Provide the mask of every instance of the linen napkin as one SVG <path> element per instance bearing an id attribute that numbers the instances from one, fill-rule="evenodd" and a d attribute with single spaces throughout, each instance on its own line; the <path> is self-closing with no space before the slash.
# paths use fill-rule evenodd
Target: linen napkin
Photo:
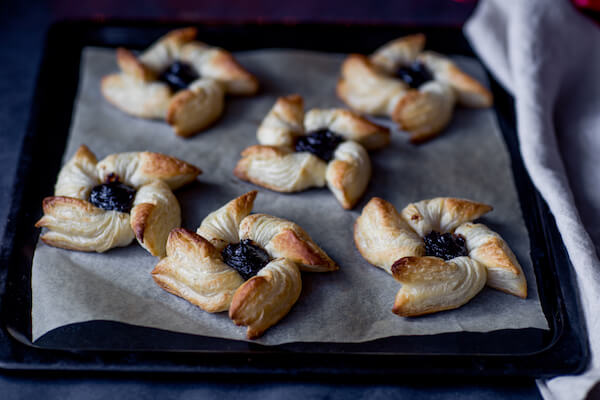
<path id="1" fill-rule="evenodd" d="M 584 373 L 576 376 L 564 376 L 536 382 L 545 399 L 582 399 L 600 379 L 600 262 L 598 257 L 600 246 L 600 28 L 582 15 L 569 2 L 562 0 L 483 0 L 465 26 L 466 34 L 474 49 L 496 77 L 515 98 L 518 136 L 525 165 L 534 183 L 552 211 L 575 270 L 589 338 L 591 361 Z"/>

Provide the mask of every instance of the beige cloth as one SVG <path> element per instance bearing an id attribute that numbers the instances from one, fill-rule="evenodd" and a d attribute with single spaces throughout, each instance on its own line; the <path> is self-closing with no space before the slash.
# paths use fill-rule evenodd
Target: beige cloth
<path id="1" fill-rule="evenodd" d="M 600 236 L 600 31 L 594 23 L 576 11 L 569 2 L 560 0 L 487 0 L 481 2 L 465 28 L 466 33 L 476 51 L 499 80 L 515 97 L 519 140 L 525 165 L 534 183 L 548 204 L 555 218 L 576 273 L 591 346 L 591 362 L 585 373 L 577 376 L 562 377 L 537 382 L 545 399 L 581 399 L 600 378 L 600 261 L 598 257 Z"/>

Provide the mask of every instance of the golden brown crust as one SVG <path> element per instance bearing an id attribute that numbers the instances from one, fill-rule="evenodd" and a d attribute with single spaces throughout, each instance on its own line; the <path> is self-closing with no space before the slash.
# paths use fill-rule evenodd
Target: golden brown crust
<path id="1" fill-rule="evenodd" d="M 287 220 L 263 214 L 252 214 L 243 219 L 239 229 L 240 239 L 248 238 L 256 242 L 274 257 L 280 257 L 288 259 L 297 263 L 300 269 L 304 271 L 317 272 L 324 272 L 336 270 L 340 267 L 325 253 L 299 225 Z"/>
<path id="2" fill-rule="evenodd" d="M 141 152 L 140 156 L 141 166 L 141 172 L 157 179 L 165 180 L 168 183 L 171 178 L 177 177 L 181 177 L 177 184 L 178 186 L 182 186 L 194 180 L 199 175 L 202 173 L 201 169 L 191 164 L 177 158 L 160 153 L 150 152 Z"/>
<path id="3" fill-rule="evenodd" d="M 97 159 L 93 152 L 84 144 L 82 144 L 78 149 L 75 154 L 74 153 L 73 159 L 85 161 L 90 163 L 95 164 L 97 163 Z"/>
<path id="4" fill-rule="evenodd" d="M 339 268 L 330 258 L 324 255 L 323 251 L 319 248 L 315 244 L 302 239 L 292 230 L 286 229 L 274 237 L 271 242 L 272 245 L 278 248 L 285 248 L 285 257 L 301 265 L 318 266 L 327 265 L 326 270 L 335 270 Z"/>
<path id="5" fill-rule="evenodd" d="M 235 243 L 239 242 L 239 234 L 238 232 L 241 221 L 250 214 L 258 191 L 251 191 L 232 200 L 203 219 L 200 226 L 197 230 L 197 233 L 209 241 L 220 251 L 224 249 L 229 243 Z"/>
<path id="6" fill-rule="evenodd" d="M 258 192 L 257 190 L 252 190 L 236 198 L 233 204 L 234 209 L 231 212 L 235 215 L 242 215 L 247 216 L 251 211 Z"/>
<path id="7" fill-rule="evenodd" d="M 467 221 L 476 219 L 485 214 L 493 210 L 493 207 L 487 204 L 476 202 L 470 200 L 458 198 L 446 198 L 444 207 L 450 214 L 455 215 L 457 219 Z"/>
<path id="8" fill-rule="evenodd" d="M 238 162 L 234 170 L 234 175 L 239 178 L 278 192 L 297 192 L 312 187 L 321 187 L 325 185 L 325 175 L 327 164 L 319 158 L 308 152 L 294 152 L 282 147 L 256 145 L 248 148 L 242 152 L 242 157 Z"/>
<path id="9" fill-rule="evenodd" d="M 275 146 L 254 145 L 243 150 L 241 154 L 242 158 L 238 162 L 233 172 L 236 177 L 245 181 L 248 181 L 274 191 L 278 191 L 278 188 L 274 186 L 251 177 L 248 173 L 250 169 L 250 164 L 253 158 L 275 158 L 282 157 L 287 154 L 289 154 L 289 151 L 283 149 Z"/>
<path id="10" fill-rule="evenodd" d="M 63 166 L 59 172 L 55 186 L 54 195 L 59 196 L 73 197 L 78 199 L 87 200 L 93 187 L 100 183 L 97 174 L 96 166 L 97 162 L 95 155 L 84 145 L 81 145 L 74 155 Z"/>
<path id="11" fill-rule="evenodd" d="M 156 79 L 156 73 L 149 68 L 148 68 L 130 51 L 124 48 L 119 47 L 116 52 L 117 54 L 117 62 L 122 72 L 129 75 L 141 80 L 148 81 Z"/>
<path id="12" fill-rule="evenodd" d="M 454 107 L 455 97 L 454 93 L 450 87 L 442 83 L 434 82 L 429 82 L 424 85 L 418 90 L 408 90 L 405 95 L 401 97 L 393 111 L 391 117 L 399 126 L 402 130 L 409 131 L 411 142 L 416 143 L 421 143 L 436 136 L 447 126 L 451 119 Z"/>
<path id="13" fill-rule="evenodd" d="M 280 97 L 263 120 L 257 132 L 259 145 L 250 147 L 244 151 L 234 170 L 234 175 L 239 178 L 278 192 L 296 192 L 312 187 L 321 187 L 327 184 L 343 208 L 351 209 L 366 190 L 371 173 L 370 159 L 363 145 L 371 149 L 381 148 L 389 143 L 390 139 L 389 129 L 371 122 L 352 111 L 341 109 L 313 109 L 304 115 L 302 96 L 295 94 L 284 97 Z M 332 131 L 346 140 L 335 149 L 334 158 L 327 163 L 309 152 L 295 152 L 294 144 L 298 137 L 325 129 Z"/>
<path id="14" fill-rule="evenodd" d="M 304 230 L 292 222 L 262 214 L 249 215 L 257 192 L 251 191 L 233 200 L 207 216 L 196 234 L 181 228 L 171 230 L 166 245 L 167 257 L 159 262 L 153 272 L 153 279 L 164 289 L 210 312 L 229 310 L 230 317 L 235 324 L 247 326 L 247 337 L 253 340 L 287 314 L 300 295 L 302 283 L 299 268 L 303 266 L 306 271 L 327 271 L 339 268 L 312 240 Z M 262 248 L 274 259 L 258 272 L 256 276 L 245 282 L 237 272 L 223 262 L 221 251 L 229 243 L 236 243 L 244 239 L 249 239 Z"/>
<path id="15" fill-rule="evenodd" d="M 136 213 L 131 217 L 130 221 L 131 227 L 138 241 L 143 242 L 144 240 L 144 233 L 148 227 L 148 223 L 151 215 L 153 211 L 156 206 L 153 204 L 147 203 L 143 203 L 136 206 Z"/>
<path id="16" fill-rule="evenodd" d="M 409 132 L 413 143 L 423 142 L 439 134 L 450 122 L 456 101 L 463 105 L 473 107 L 489 107 L 492 102 L 492 95 L 484 86 L 462 71 L 449 58 L 430 52 L 422 52 L 426 36 L 420 34 L 400 38 L 384 44 L 369 57 L 353 54 L 349 55 L 342 65 L 341 74 L 336 90 L 339 97 L 352 108 L 373 115 L 388 115 L 398 124 L 400 128 Z M 425 64 L 432 73 L 433 80 L 422 85 L 417 89 L 411 89 L 400 79 L 394 76 L 399 67 L 409 65 L 418 60 Z"/>
<path id="17" fill-rule="evenodd" d="M 66 205 L 68 205 L 80 208 L 84 211 L 91 214 L 97 214 L 102 212 L 102 210 L 94 206 L 87 201 L 75 198 L 68 197 L 62 196 L 50 196 L 43 199 L 42 206 L 45 214 L 50 214 L 57 208 Z M 44 226 L 43 218 L 34 225 L 37 227 L 42 227 Z"/>
<path id="18" fill-rule="evenodd" d="M 508 245 L 500 235 L 492 231 L 486 226 L 482 224 L 465 223 L 457 228 L 455 232 L 461 235 L 465 238 L 466 244 L 469 251 L 469 256 L 482 264 L 486 267 L 488 272 L 487 285 L 495 289 L 523 298 L 527 298 L 527 284 L 525 276 L 521 267 L 516 257 Z"/>
<path id="19" fill-rule="evenodd" d="M 290 152 L 280 147 L 275 146 L 261 145 L 253 145 L 242 151 L 241 155 L 242 157 L 253 156 L 257 155 L 263 157 L 267 158 L 276 157 L 280 157 L 290 153 Z"/>
<path id="20" fill-rule="evenodd" d="M 485 284 L 525 299 L 527 290 L 524 274 L 515 256 L 501 237 L 482 224 L 469 223 L 492 209 L 489 205 L 464 199 L 440 197 L 409 204 L 400 215 L 391 204 L 379 198 L 371 198 L 354 225 L 354 241 L 360 253 L 367 261 L 390 272 L 403 285 L 396 297 L 393 312 L 401 316 L 417 316 L 460 307 L 477 294 Z M 425 246 L 422 238 L 433 231 L 442 233 L 451 232 L 463 237 L 468 251 L 468 256 L 455 257 L 445 261 L 441 258 L 425 256 Z"/>
<path id="21" fill-rule="evenodd" d="M 186 28 L 181 28 L 173 30 L 169 32 L 159 40 L 162 41 L 168 41 L 175 44 L 183 44 L 191 41 L 195 39 L 197 35 L 197 28 L 193 27 L 184 27 Z"/>
<path id="22" fill-rule="evenodd" d="M 187 137 L 209 127 L 223 113 L 225 93 L 240 95 L 252 95 L 258 91 L 258 80 L 240 65 L 231 54 L 225 50 L 209 46 L 194 40 L 198 29 L 191 27 L 172 31 L 163 36 L 138 56 L 131 51 L 123 48 L 117 49 L 117 62 L 122 72 L 104 77 L 101 84 L 102 93 L 108 101 L 126 113 L 143 118 L 165 119 L 173 127 L 177 135 Z M 173 93 L 167 84 L 157 81 L 157 77 L 177 59 L 190 64 L 200 77 L 184 90 Z"/>
<path id="23" fill-rule="evenodd" d="M 349 110 L 339 109 L 337 111 L 340 119 L 347 119 L 352 126 L 352 129 L 355 134 L 351 139 L 361 144 L 368 150 L 376 150 L 387 146 L 390 141 L 390 132 L 389 128 L 383 126 L 375 123 Z"/>
<path id="24" fill-rule="evenodd" d="M 178 113 L 185 104 L 189 102 L 195 97 L 194 93 L 188 90 L 182 90 L 173 97 L 170 102 L 165 119 L 166 122 L 171 125 L 175 125 L 177 122 Z M 187 136 L 183 132 L 179 132 L 177 136 Z"/>
<path id="25" fill-rule="evenodd" d="M 358 54 L 350 54 L 343 63 L 341 69 L 341 77 L 338 83 L 336 90 L 338 97 L 353 109 L 365 113 L 376 116 L 390 116 L 397 102 L 405 93 L 410 88 L 402 81 L 388 76 L 380 72 L 371 62 L 368 57 Z"/>
<path id="26" fill-rule="evenodd" d="M 282 146 L 292 150 L 294 145 L 295 138 L 304 133 L 304 106 L 302 97 L 296 94 L 278 98 L 273 106 L 262 121 L 257 131 L 257 137 L 259 144 L 263 145 Z"/>
<path id="27" fill-rule="evenodd" d="M 422 240 L 405 222 L 392 204 L 378 197 L 373 197 L 365 206 L 361 214 L 357 219 L 354 226 L 354 242 L 361 255 L 370 263 L 385 270 L 386 272 L 391 273 L 390 268 L 396 260 L 408 256 L 421 256 L 425 254 L 425 248 Z"/>
<path id="28" fill-rule="evenodd" d="M 449 69 L 448 73 L 453 87 L 459 91 L 459 100 L 463 105 L 471 107 L 484 108 L 491 107 L 493 104 L 493 96 L 489 90 L 476 80 L 459 69 L 456 65 L 452 65 Z M 470 92 L 470 95 L 460 93 Z"/>
<path id="29" fill-rule="evenodd" d="M 301 131 L 304 117 L 304 102 L 302 97 L 297 94 L 292 94 L 287 96 L 279 97 L 272 109 L 274 114 L 283 121 Z"/>
<path id="30" fill-rule="evenodd" d="M 382 148 L 388 145 L 390 141 L 390 132 L 388 128 L 374 123 L 352 111 L 338 108 L 334 109 L 315 109 L 308 110 L 304 118 L 304 124 L 305 130 L 309 133 L 323 129 L 327 129 L 341 136 L 345 139 L 354 141 L 360 144 L 369 150 L 374 150 Z"/>
<path id="31" fill-rule="evenodd" d="M 75 198 L 62 196 L 54 196 L 43 199 L 44 216 L 35 224 L 36 228 L 43 227 L 49 229 L 39 238 L 47 244 L 57 247 L 73 250 L 103 252 L 113 247 L 126 246 L 133 240 L 134 236 L 129 225 L 129 218 L 128 214 L 115 211 L 106 211 L 96 207 L 87 201 Z"/>
<path id="32" fill-rule="evenodd" d="M 43 240 L 56 246 L 77 250 L 102 252 L 114 247 L 128 245 L 134 237 L 153 255 L 162 255 L 169 230 L 180 225 L 180 207 L 170 188 L 177 188 L 193 180 L 201 171 L 192 165 L 173 157 L 158 153 L 146 152 L 119 153 L 110 155 L 97 163 L 96 156 L 83 144 L 61 170 L 54 191 L 60 195 L 46 198 L 43 202 L 44 217 L 36 223 L 36 227 L 45 227 L 50 230 L 43 235 Z M 127 213 L 97 208 L 87 201 L 90 192 L 97 184 L 116 180 L 134 187 L 136 191 L 131 212 Z"/>
<path id="33" fill-rule="evenodd" d="M 328 186 L 344 209 L 352 209 L 365 192 L 371 176 L 371 163 L 367 151 L 357 143 L 352 141 L 348 141 L 339 145 L 334 154 L 334 159 L 329 162 L 326 172 L 326 178 Z"/>
<path id="34" fill-rule="evenodd" d="M 518 275 L 518 274 L 522 273 L 515 265 L 507 253 L 503 249 L 505 246 L 504 241 L 499 238 L 494 237 L 490 239 L 487 243 L 483 245 L 478 248 L 482 256 L 490 262 L 499 267 L 504 269 L 508 272 Z"/>
<path id="35" fill-rule="evenodd" d="M 147 68 L 152 70 L 156 77 L 174 61 L 178 59 L 184 44 L 191 42 L 196 36 L 196 28 L 183 28 L 169 32 L 160 38 L 139 55 L 139 60 Z"/>
<path id="36" fill-rule="evenodd" d="M 459 257 L 446 261 L 436 257 L 406 257 L 397 261 L 391 268 L 394 278 L 402 283 L 402 287 L 396 295 L 395 302 L 392 310 L 395 314 L 406 317 L 418 316 L 461 307 L 480 292 L 485 285 L 487 276 L 485 267 L 476 261 L 466 257 Z"/>
<path id="37" fill-rule="evenodd" d="M 163 257 L 166 253 L 166 244 L 170 230 L 180 226 L 181 222 L 181 213 L 178 201 L 166 183 L 161 180 L 156 180 L 139 188 L 134 199 L 134 205 L 130 213 L 130 220 L 131 228 L 134 232 L 139 243 L 143 247 L 153 255 Z"/>
<path id="38" fill-rule="evenodd" d="M 268 328 L 276 323 L 286 315 L 300 296 L 302 285 L 300 273 L 297 267 L 293 262 L 283 259 L 277 259 L 272 261 L 259 271 L 257 275 L 245 282 L 236 292 L 232 300 L 229 312 L 229 316 L 236 325 L 247 326 L 247 338 L 255 339 L 264 333 Z"/>
<path id="39" fill-rule="evenodd" d="M 240 325 L 243 323 L 239 320 L 242 318 L 241 311 L 244 301 L 246 301 L 247 297 L 256 292 L 260 292 L 261 288 L 268 284 L 268 280 L 261 276 L 256 276 L 246 281 L 246 282 L 238 288 L 230 306 L 229 311 L 229 315 L 230 319 L 241 322 L 235 324 Z M 251 339 L 255 337 L 249 337 Z"/>
<path id="40" fill-rule="evenodd" d="M 343 109 L 338 109 L 337 112 L 340 117 L 347 118 L 354 125 L 354 129 L 362 135 L 367 135 L 373 133 L 385 132 L 389 133 L 389 128 L 377 124 L 349 110 Z"/>
<path id="41" fill-rule="evenodd" d="M 167 84 L 157 81 L 143 81 L 137 78 L 124 73 L 105 75 L 101 81 L 101 91 L 105 99 L 114 106 L 124 112 L 138 117 L 152 119 L 164 119 L 167 112 L 168 107 L 172 94 Z"/>
<path id="42" fill-rule="evenodd" d="M 158 285 L 169 292 L 184 299 L 208 312 L 220 312 L 228 309 L 236 289 L 243 283 L 243 279 L 235 270 L 223 263 L 220 253 L 209 241 L 194 233 L 181 228 L 175 228 L 170 233 L 166 245 L 167 256 L 158 263 L 152 272 L 153 278 Z"/>
<path id="43" fill-rule="evenodd" d="M 166 122 L 171 125 L 178 136 L 187 137 L 207 128 L 215 122 L 222 114 L 224 107 L 224 99 L 225 93 L 221 84 L 215 80 L 204 78 L 196 81 L 189 86 L 188 89 L 180 91 L 171 99 L 166 116 Z"/>
<path id="44" fill-rule="evenodd" d="M 224 80 L 228 92 L 236 95 L 249 96 L 256 94 L 259 88 L 259 84 L 258 79 L 239 64 L 232 54 L 227 51 L 220 49 L 214 58 L 213 63 L 219 66 L 219 68 L 222 72 L 220 78 Z"/>
<path id="45" fill-rule="evenodd" d="M 426 39 L 425 35 L 421 33 L 405 36 L 391 41 L 378 48 L 370 57 L 370 61 L 379 68 L 387 73 L 392 74 L 401 66 L 411 63 L 424 48 Z"/>
<path id="46" fill-rule="evenodd" d="M 348 188 L 349 180 L 351 181 L 351 179 L 347 179 L 354 170 L 353 165 L 343 161 L 334 161 L 328 169 L 327 179 L 330 185 L 339 190 L 340 195 L 338 199 L 343 208 L 347 210 L 352 209 L 360 197 L 351 198 Z"/>
<path id="47" fill-rule="evenodd" d="M 193 181 L 202 171 L 198 168 L 180 159 L 159 153 L 151 152 L 127 152 L 112 154 L 106 157 L 97 164 L 98 175 L 101 181 L 105 182 L 111 179 L 117 178 L 120 181 L 131 186 L 138 188 L 155 180 L 162 180 L 173 190 Z"/>
<path id="48" fill-rule="evenodd" d="M 410 141 L 415 144 L 422 143 L 438 135 L 445 126 L 445 122 L 422 129 L 419 122 L 414 121 L 414 117 L 421 119 L 424 115 L 418 112 L 423 109 L 423 105 L 427 106 L 427 102 L 421 102 L 421 104 L 414 106 L 423 98 L 417 90 L 409 90 L 398 102 L 393 112 L 391 117 L 398 125 L 401 129 L 408 132 L 410 136 Z"/>
<path id="49" fill-rule="evenodd" d="M 168 256 L 179 251 L 188 252 L 197 252 L 200 257 L 213 257 L 219 255 L 220 253 L 210 242 L 200 235 L 197 234 L 184 228 L 174 228 L 169 234 L 166 249 Z"/>
<path id="50" fill-rule="evenodd" d="M 254 276 L 238 288 L 232 300 L 229 310 L 229 317 L 237 326 L 247 326 L 252 324 L 252 319 L 247 317 L 246 304 L 250 301 L 247 299 L 252 299 L 253 295 L 257 293 L 263 292 L 269 289 L 269 282 L 265 277 L 259 276 Z M 246 335 L 248 339 L 256 339 L 264 333 L 264 330 L 256 327 L 252 327 L 248 326 Z"/>
<path id="51" fill-rule="evenodd" d="M 403 283 L 408 283 L 421 282 L 427 274 L 440 274 L 455 270 L 457 269 L 456 265 L 447 265 L 443 259 L 436 257 L 423 257 L 404 257 L 398 260 L 392 265 L 391 270 L 393 277 L 397 280 Z"/>
<path id="52" fill-rule="evenodd" d="M 445 82 L 451 86 L 456 91 L 458 102 L 464 106 L 470 107 L 481 108 L 490 107 L 493 103 L 493 97 L 490 91 L 475 79 L 464 72 L 453 62 L 449 59 L 440 54 L 431 51 L 427 51 L 419 54 L 418 59 L 430 69 L 434 75 L 435 79 Z"/>
<path id="53" fill-rule="evenodd" d="M 303 97 L 298 94 L 291 94 L 286 96 L 282 96 L 277 99 L 274 107 L 278 110 L 278 114 L 284 115 L 286 120 L 296 120 L 301 123 L 302 119 L 297 118 L 299 111 L 304 109 L 304 104 Z"/>
<path id="54" fill-rule="evenodd" d="M 432 231 L 444 232 L 452 232 L 462 224 L 477 219 L 494 208 L 489 205 L 465 199 L 442 197 L 438 197 L 409 204 L 403 209 L 401 214 L 404 219 L 419 235 L 423 237 Z"/>

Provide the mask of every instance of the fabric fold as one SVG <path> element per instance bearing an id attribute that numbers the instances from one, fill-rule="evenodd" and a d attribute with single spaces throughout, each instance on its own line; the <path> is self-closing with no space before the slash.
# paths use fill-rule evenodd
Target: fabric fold
<path id="1" fill-rule="evenodd" d="M 474 49 L 499 81 L 515 98 L 519 143 L 526 168 L 534 183 L 552 211 L 575 270 L 590 343 L 591 360 L 587 370 L 580 375 L 538 381 L 538 386 L 545 399 L 562 399 L 583 398 L 600 378 L 600 319 L 595 311 L 600 304 L 600 263 L 596 246 L 600 241 L 600 172 L 597 165 L 600 151 L 600 81 L 597 73 L 600 69 L 600 30 L 584 16 L 579 14 L 569 2 L 560 0 L 548 1 L 485 0 L 481 2 L 465 27 L 465 32 Z"/>

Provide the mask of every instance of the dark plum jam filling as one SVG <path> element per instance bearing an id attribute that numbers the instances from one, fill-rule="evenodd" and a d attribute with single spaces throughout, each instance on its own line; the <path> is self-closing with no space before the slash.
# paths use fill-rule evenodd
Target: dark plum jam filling
<path id="1" fill-rule="evenodd" d="M 426 255 L 438 257 L 447 260 L 454 258 L 468 255 L 468 252 L 465 240 L 463 236 L 450 233 L 442 234 L 436 231 L 432 231 L 424 237 L 424 241 L 426 250 Z"/>
<path id="2" fill-rule="evenodd" d="M 225 263 L 239 272 L 243 279 L 247 280 L 256 275 L 263 267 L 267 265 L 270 259 L 266 252 L 249 239 L 244 239 L 239 243 L 226 245 L 221 254 Z"/>
<path id="3" fill-rule="evenodd" d="M 396 75 L 412 88 L 417 89 L 423 84 L 429 81 L 433 80 L 433 76 L 427 67 L 421 62 L 416 61 L 408 66 L 402 66 L 396 71 Z"/>
<path id="4" fill-rule="evenodd" d="M 331 160 L 338 145 L 343 141 L 342 137 L 328 130 L 324 129 L 310 133 L 304 136 L 299 137 L 296 142 L 295 147 L 296 152 L 309 152 L 327 162 Z"/>
<path id="5" fill-rule="evenodd" d="M 199 76 L 193 68 L 188 64 L 178 61 L 176 61 L 165 70 L 161 74 L 157 79 L 168 84 L 171 90 L 175 92 L 187 88 L 189 84 L 198 79 L 199 79 Z"/>
<path id="6" fill-rule="evenodd" d="M 95 186 L 90 193 L 89 200 L 94 206 L 107 210 L 114 210 L 127 213 L 131 210 L 136 190 L 129 186 L 115 181 Z"/>

